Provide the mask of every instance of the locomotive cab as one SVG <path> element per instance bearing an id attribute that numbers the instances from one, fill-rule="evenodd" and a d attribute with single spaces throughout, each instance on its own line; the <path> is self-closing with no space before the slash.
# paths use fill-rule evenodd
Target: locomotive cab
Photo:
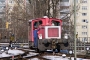
<path id="1" fill-rule="evenodd" d="M 36 42 L 37 47 L 40 51 L 44 51 L 48 49 L 57 49 L 58 50 L 68 47 L 65 43 L 68 43 L 66 41 L 68 40 L 68 36 L 67 38 L 66 34 L 62 36 L 62 20 L 54 18 L 50 18 L 47 17 L 43 18 L 39 18 L 31 20 L 29 20 L 30 25 L 29 26 L 29 33 L 28 38 L 29 36 L 29 43 L 30 41 L 29 45 L 30 47 L 34 47 L 34 46 Z M 37 33 L 35 34 L 39 35 L 36 37 L 38 37 L 35 41 L 34 36 L 34 32 L 33 34 L 35 27 L 37 27 Z"/>

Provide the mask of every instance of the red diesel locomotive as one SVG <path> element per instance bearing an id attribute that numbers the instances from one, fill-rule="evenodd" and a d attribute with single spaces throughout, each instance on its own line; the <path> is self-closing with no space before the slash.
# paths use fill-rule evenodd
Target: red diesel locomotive
<path id="1" fill-rule="evenodd" d="M 62 20 L 60 19 L 53 18 L 49 18 L 46 16 L 42 17 L 44 18 L 40 18 L 29 20 L 29 35 L 28 33 L 29 45 L 30 47 L 38 47 L 36 48 L 40 51 L 44 51 L 48 49 L 58 49 L 56 50 L 64 49 L 68 49 L 69 47 L 68 39 L 68 35 L 66 33 L 62 34 Z M 35 34 L 34 30 L 35 32 L 35 28 L 36 30 L 37 28 L 36 35 Z M 37 37 L 35 40 L 34 36 L 38 36 Z M 36 46 L 35 45 L 36 43 Z"/>

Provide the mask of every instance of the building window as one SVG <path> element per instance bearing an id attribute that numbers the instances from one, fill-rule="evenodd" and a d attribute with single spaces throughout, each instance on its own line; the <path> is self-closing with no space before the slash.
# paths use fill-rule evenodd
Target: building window
<path id="1" fill-rule="evenodd" d="M 82 10 L 87 10 L 87 6 L 82 6 Z"/>
<path id="2" fill-rule="evenodd" d="M 82 13 L 82 16 L 86 16 L 88 14 L 86 13 Z"/>
<path id="3" fill-rule="evenodd" d="M 69 0 L 59 0 L 62 2 L 69 2 Z"/>
<path id="4" fill-rule="evenodd" d="M 82 29 L 87 29 L 87 25 L 82 25 Z"/>
<path id="5" fill-rule="evenodd" d="M 87 32 L 82 32 L 82 35 L 87 35 Z"/>
<path id="6" fill-rule="evenodd" d="M 76 0 L 76 3 L 78 3 L 78 0 Z"/>
<path id="7" fill-rule="evenodd" d="M 82 40 L 84 43 L 87 39 L 87 37 L 83 37 Z"/>
<path id="8" fill-rule="evenodd" d="M 87 22 L 87 19 L 83 19 L 82 22 Z"/>
<path id="9" fill-rule="evenodd" d="M 82 0 L 82 3 L 87 3 L 87 0 Z"/>
<path id="10" fill-rule="evenodd" d="M 9 0 L 9 3 L 13 3 L 13 1 L 11 0 Z"/>
<path id="11" fill-rule="evenodd" d="M 0 3 L 4 3 L 6 1 L 4 0 L 0 0 Z"/>
<path id="12" fill-rule="evenodd" d="M 2 7 L 3 6 L 0 6 L 0 10 Z"/>

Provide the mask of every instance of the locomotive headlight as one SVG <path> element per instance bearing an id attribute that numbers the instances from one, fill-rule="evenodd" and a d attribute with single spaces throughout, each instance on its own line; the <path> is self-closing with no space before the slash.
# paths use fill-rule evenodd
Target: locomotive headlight
<path id="1" fill-rule="evenodd" d="M 42 39 L 42 34 L 39 34 L 39 39 Z"/>
<path id="2" fill-rule="evenodd" d="M 10 48 L 6 47 L 6 51 L 7 50 Z"/>
<path id="3" fill-rule="evenodd" d="M 65 32 L 64 39 L 68 39 L 68 34 L 66 33 Z"/>

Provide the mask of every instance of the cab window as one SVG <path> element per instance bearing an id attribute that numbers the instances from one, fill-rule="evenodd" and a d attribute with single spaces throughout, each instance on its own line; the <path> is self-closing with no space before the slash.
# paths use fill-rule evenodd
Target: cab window
<path id="1" fill-rule="evenodd" d="M 40 21 L 35 21 L 34 23 L 34 27 L 40 27 L 38 26 L 42 24 L 42 23 L 41 19 Z"/>
<path id="2" fill-rule="evenodd" d="M 55 26 L 60 26 L 60 22 L 58 21 L 53 21 L 52 19 L 52 25 Z"/>

